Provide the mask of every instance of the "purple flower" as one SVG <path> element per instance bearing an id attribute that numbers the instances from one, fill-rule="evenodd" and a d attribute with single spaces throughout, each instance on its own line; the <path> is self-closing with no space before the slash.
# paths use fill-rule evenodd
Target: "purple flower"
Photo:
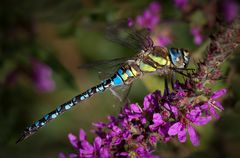
<path id="1" fill-rule="evenodd" d="M 121 111 L 116 117 L 110 116 L 108 118 L 108 123 L 99 122 L 94 124 L 96 128 L 95 132 L 96 136 L 94 141 L 92 144 L 87 141 L 85 131 L 80 130 L 79 135 L 79 139 L 75 136 L 69 133 L 69 140 L 74 148 L 78 149 L 79 154 L 69 154 L 73 158 L 85 157 L 90 158 L 97 157 L 101 158 L 114 157 L 134 157 L 138 158 L 147 157 L 157 157 L 151 154 L 158 141 L 167 142 L 177 134 L 179 142 L 185 142 L 187 139 L 187 135 L 189 135 L 190 140 L 194 146 L 198 146 L 200 142 L 198 134 L 194 126 L 201 126 L 209 123 L 212 119 L 212 107 L 223 110 L 223 107 L 215 100 L 226 93 L 226 89 L 219 90 L 215 92 L 210 96 L 205 96 L 207 100 L 199 101 L 198 97 L 202 98 L 204 94 L 199 96 L 194 99 L 195 93 L 191 90 L 199 85 L 191 80 L 187 80 L 183 83 L 175 82 L 175 89 L 173 92 L 165 93 L 162 96 L 160 91 L 156 91 L 153 93 L 147 95 L 144 99 L 143 108 L 138 104 L 126 104 Z M 203 89 L 205 88 L 203 84 Z"/>
<path id="2" fill-rule="evenodd" d="M 103 140 L 99 137 L 96 137 L 92 146 L 86 139 L 86 135 L 84 131 L 85 130 L 80 129 L 79 134 L 79 139 L 78 141 L 77 137 L 72 134 L 70 134 L 68 135 L 70 143 L 74 146 L 73 147 L 80 149 L 79 150 L 79 156 L 78 156 L 75 154 L 71 154 L 71 157 L 80 158 L 92 158 L 96 157 L 101 158 L 109 158 L 110 156 L 110 154 L 108 148 L 105 147 L 104 144 Z"/>
<path id="3" fill-rule="evenodd" d="M 144 12 L 143 15 L 141 15 L 137 16 L 136 20 L 136 24 L 139 26 L 147 28 L 152 29 L 157 25 L 160 19 L 159 15 L 160 11 L 160 4 L 157 2 L 152 2 Z"/>
<path id="4" fill-rule="evenodd" d="M 236 18 L 238 14 L 238 10 L 239 8 L 238 3 L 234 0 L 224 0 L 222 3 L 222 5 L 223 15 L 226 22 L 231 22 Z"/>
<path id="5" fill-rule="evenodd" d="M 78 142 L 79 142 L 76 136 L 70 133 L 68 134 L 68 138 L 73 147 L 78 148 Z"/>
<path id="6" fill-rule="evenodd" d="M 193 27 L 191 30 L 191 34 L 192 34 L 194 38 L 194 42 L 196 45 L 200 45 L 203 41 L 203 37 L 201 33 L 201 29 L 198 27 Z"/>
<path id="7" fill-rule="evenodd" d="M 165 46 L 171 43 L 172 42 L 170 38 L 167 36 L 158 36 L 157 39 L 157 44 L 160 46 Z"/>
<path id="8" fill-rule="evenodd" d="M 198 134 L 197 134 L 195 129 L 189 124 L 181 123 L 183 122 L 177 122 L 173 124 L 169 129 L 168 134 L 171 136 L 178 135 L 178 138 L 180 142 L 185 142 L 186 140 L 187 131 L 188 131 L 190 138 L 191 141 L 193 145 L 198 146 L 199 144 L 199 139 Z"/>
<path id="9" fill-rule="evenodd" d="M 162 97 L 161 96 L 161 92 L 160 91 L 156 91 L 154 92 L 149 94 L 144 97 L 144 101 L 143 105 L 144 105 L 143 109 L 144 111 L 148 111 L 149 113 L 153 113 L 155 109 L 158 105 L 158 98 Z"/>
<path id="10" fill-rule="evenodd" d="M 134 21 L 130 18 L 128 18 L 128 27 L 132 27 L 134 25 Z"/>
<path id="11" fill-rule="evenodd" d="M 175 6 L 182 9 L 183 8 L 187 5 L 188 1 L 189 0 L 174 0 Z"/>
<path id="12" fill-rule="evenodd" d="M 208 101 L 201 106 L 202 109 L 209 110 L 211 115 L 218 119 L 219 119 L 219 116 L 216 110 L 220 110 L 218 111 L 224 110 L 223 106 L 220 103 L 220 102 L 214 100 L 220 97 L 225 94 L 226 94 L 226 89 L 220 89 L 222 90 L 215 91 L 212 95 Z"/>
<path id="13" fill-rule="evenodd" d="M 53 79 L 52 78 L 52 72 L 51 68 L 47 65 L 35 59 L 32 59 L 31 64 L 32 62 L 32 78 L 35 86 L 38 91 L 42 92 L 49 91 L 53 91 L 55 88 L 55 83 Z"/>
<path id="14" fill-rule="evenodd" d="M 149 141 L 152 145 L 156 145 L 157 141 L 159 140 L 157 136 L 157 135 L 152 134 L 152 135 L 149 136 Z"/>
<path id="15" fill-rule="evenodd" d="M 93 143 L 93 145 L 92 145 L 86 141 L 82 141 L 81 146 L 82 144 L 82 149 L 81 147 L 79 153 L 80 157 L 87 157 L 91 158 L 95 157 L 104 158 L 108 158 L 110 157 L 109 152 L 107 149 L 102 146 L 103 144 L 101 143 L 103 143 L 101 138 L 100 137 L 96 137 Z"/>
<path id="16" fill-rule="evenodd" d="M 66 158 L 64 154 L 63 153 L 59 153 L 59 154 L 58 158 Z"/>
<path id="17" fill-rule="evenodd" d="M 208 116 L 208 110 L 203 109 L 202 106 L 198 107 L 200 106 L 195 106 L 194 108 L 190 110 L 191 111 L 186 114 L 186 118 L 190 121 L 195 125 L 199 126 L 204 125 L 208 123 L 212 120 L 212 118 L 209 114 Z"/>
<path id="18" fill-rule="evenodd" d="M 158 129 L 159 126 L 163 124 L 164 124 L 164 122 L 161 115 L 158 113 L 154 113 L 153 116 L 153 124 L 149 126 L 150 130 L 154 131 L 154 130 Z"/>

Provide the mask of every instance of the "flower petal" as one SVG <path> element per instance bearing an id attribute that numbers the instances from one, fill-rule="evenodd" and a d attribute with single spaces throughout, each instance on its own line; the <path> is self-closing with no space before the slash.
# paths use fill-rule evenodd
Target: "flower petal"
<path id="1" fill-rule="evenodd" d="M 102 143 L 102 139 L 100 137 L 96 137 L 94 141 L 94 146 L 96 150 L 97 148 L 97 150 L 101 148 Z"/>
<path id="2" fill-rule="evenodd" d="M 154 124 L 159 125 L 163 124 L 164 122 L 160 114 L 158 113 L 154 113 L 153 116 L 153 120 Z"/>
<path id="3" fill-rule="evenodd" d="M 108 149 L 106 148 L 101 148 L 99 154 L 100 152 L 100 158 L 109 158 L 110 157 L 110 153 Z"/>
<path id="4" fill-rule="evenodd" d="M 221 96 L 225 94 L 226 94 L 227 90 L 225 89 L 222 89 L 215 91 L 210 98 L 213 99 L 219 98 Z"/>
<path id="5" fill-rule="evenodd" d="M 214 107 L 210 106 L 210 111 L 211 115 L 212 115 L 217 119 L 221 118 L 220 117 L 216 111 L 216 109 Z"/>
<path id="6" fill-rule="evenodd" d="M 206 101 L 204 104 L 199 107 L 203 110 L 208 110 L 209 106 L 209 105 Z"/>
<path id="7" fill-rule="evenodd" d="M 215 100 L 214 105 L 221 110 L 224 110 L 224 108 L 221 104 L 220 102 L 216 101 Z"/>
<path id="8" fill-rule="evenodd" d="M 172 136 L 178 134 L 179 130 L 181 129 L 182 125 L 180 122 L 177 122 L 175 123 L 169 128 L 168 133 L 171 137 Z"/>
<path id="9" fill-rule="evenodd" d="M 71 153 L 70 155 L 69 153 L 69 158 L 78 158 L 80 157 L 76 154 Z"/>
<path id="10" fill-rule="evenodd" d="M 130 107 L 133 112 L 138 113 L 142 113 L 142 111 L 141 107 L 137 104 L 131 104 Z"/>
<path id="11" fill-rule="evenodd" d="M 205 117 L 199 117 L 194 120 L 193 124 L 197 125 L 198 126 L 204 125 L 211 121 L 212 119 L 212 117 L 211 116 L 207 116 Z"/>
<path id="12" fill-rule="evenodd" d="M 63 153 L 59 153 L 58 158 L 66 158 L 64 154 Z"/>
<path id="13" fill-rule="evenodd" d="M 87 154 L 92 153 L 94 152 L 94 148 L 93 147 L 89 142 L 85 141 L 81 142 L 81 144 L 83 149 L 83 153 L 89 153 Z"/>
<path id="14" fill-rule="evenodd" d="M 194 146 L 198 146 L 200 144 L 198 135 L 195 129 L 190 125 L 188 127 L 188 131 L 190 138 L 191 141 Z"/>
<path id="15" fill-rule="evenodd" d="M 80 129 L 79 132 L 79 140 L 81 141 L 85 141 L 86 139 L 86 134 L 84 130 L 82 129 Z"/>
<path id="16" fill-rule="evenodd" d="M 71 133 L 69 133 L 68 136 L 68 138 L 70 142 L 73 146 L 73 147 L 77 148 L 78 146 L 78 140 L 76 136 Z"/>
<path id="17" fill-rule="evenodd" d="M 154 135 L 150 135 L 149 140 L 150 143 L 152 144 L 156 144 L 158 140 L 156 136 Z"/>
<path id="18" fill-rule="evenodd" d="M 186 128 L 182 128 L 178 133 L 178 140 L 182 143 L 186 141 L 186 135 L 187 131 L 186 133 Z"/>

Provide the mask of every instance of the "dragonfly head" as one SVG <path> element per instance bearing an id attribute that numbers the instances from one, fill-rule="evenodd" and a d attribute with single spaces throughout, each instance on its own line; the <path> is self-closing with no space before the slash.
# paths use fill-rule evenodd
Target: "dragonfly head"
<path id="1" fill-rule="evenodd" d="M 190 59 L 189 52 L 189 51 L 182 49 L 170 48 L 169 53 L 169 57 L 174 67 L 179 68 L 186 68 L 188 65 Z"/>

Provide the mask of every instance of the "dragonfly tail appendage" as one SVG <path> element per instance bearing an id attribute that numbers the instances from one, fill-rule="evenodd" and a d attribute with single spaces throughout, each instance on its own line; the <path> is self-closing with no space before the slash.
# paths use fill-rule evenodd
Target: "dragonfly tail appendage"
<path id="1" fill-rule="evenodd" d="M 17 141 L 16 143 L 18 143 L 26 139 L 30 136 L 37 132 L 38 130 L 44 126 L 49 122 L 52 120 L 53 120 L 66 111 L 69 110 L 78 103 L 87 99 L 93 95 L 104 91 L 111 86 L 112 83 L 110 78 L 95 86 L 89 89 L 83 93 L 77 96 L 76 96 L 69 101 L 59 106 L 54 110 L 51 112 L 47 114 L 39 120 L 35 122 L 30 126 L 26 128 L 21 136 Z"/>

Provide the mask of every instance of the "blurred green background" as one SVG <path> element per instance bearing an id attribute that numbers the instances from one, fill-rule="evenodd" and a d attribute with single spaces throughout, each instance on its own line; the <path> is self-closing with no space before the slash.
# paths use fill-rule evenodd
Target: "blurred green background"
<path id="1" fill-rule="evenodd" d="M 1 45 L 0 56 L 0 157 L 31 158 L 43 158 L 57 157 L 60 152 L 68 153 L 75 152 L 68 141 L 67 134 L 71 132 L 77 134 L 80 127 L 87 131 L 89 140 L 94 139 L 91 132 L 93 122 L 106 121 L 107 115 L 116 115 L 120 108 L 115 98 L 108 92 L 96 95 L 90 99 L 80 104 L 42 129 L 36 134 L 20 144 L 15 144 L 22 131 L 30 124 L 69 99 L 100 82 L 97 71 L 91 70 L 81 70 L 77 68 L 81 64 L 93 62 L 97 60 L 104 60 L 134 56 L 137 52 L 108 41 L 104 37 L 104 29 L 108 23 L 118 19 L 132 17 L 135 21 L 138 16 L 143 16 L 152 0 L 107 0 L 103 1 L 93 0 L 63 0 L 37 1 L 25 0 L 21 1 L 9 0 L 1 3 L 1 24 L 0 41 Z M 233 0 L 228 1 L 206 0 L 197 1 L 183 0 L 161 0 L 156 2 L 160 5 L 160 11 L 155 16 L 160 19 L 152 31 L 152 37 L 157 45 L 173 46 L 190 50 L 194 59 L 201 58 L 204 50 L 209 42 L 208 36 L 214 31 L 217 17 L 230 23 L 238 13 L 239 3 Z M 227 79 L 217 82 L 213 88 L 228 87 L 228 94 L 222 101 L 226 111 L 222 112 L 221 119 L 199 129 L 202 144 L 198 147 L 193 147 L 189 142 L 182 144 L 176 141 L 165 144 L 160 144 L 156 152 L 164 158 L 181 157 L 196 158 L 201 157 L 208 158 L 223 157 L 236 158 L 240 157 L 240 70 L 240 56 L 239 49 L 221 67 Z M 132 102 L 137 102 L 141 104 L 145 95 L 157 89 L 163 90 L 163 79 L 156 76 L 149 76 L 135 82 L 133 86 L 129 97 Z"/>

